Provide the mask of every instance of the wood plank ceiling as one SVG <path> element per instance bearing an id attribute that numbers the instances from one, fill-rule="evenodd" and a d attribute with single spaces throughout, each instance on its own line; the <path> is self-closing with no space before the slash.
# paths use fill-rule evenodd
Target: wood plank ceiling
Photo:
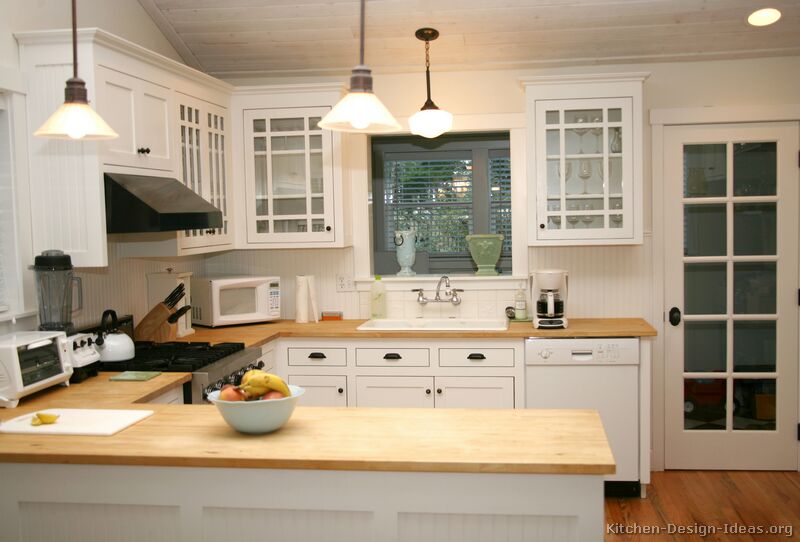
<path id="1" fill-rule="evenodd" d="M 366 63 L 377 72 L 418 71 L 424 62 L 424 47 L 414 36 L 415 29 L 431 25 L 442 33 L 432 47 L 432 64 L 435 70 L 547 67 L 576 65 L 800 55 L 800 0 L 530 0 L 366 0 Z M 138 0 L 188 64 L 218 77 L 346 74 L 358 60 L 359 0 L 352 0 Z M 756 28 L 746 24 L 746 16 L 753 10 L 767 5 L 782 10 L 783 18 L 771 27 Z"/>

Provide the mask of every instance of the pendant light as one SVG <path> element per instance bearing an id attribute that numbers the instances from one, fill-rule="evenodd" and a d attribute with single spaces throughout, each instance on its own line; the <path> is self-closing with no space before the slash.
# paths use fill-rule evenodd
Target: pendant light
<path id="1" fill-rule="evenodd" d="M 371 70 L 364 63 L 365 38 L 364 34 L 365 22 L 365 0 L 360 1 L 360 62 L 352 71 L 349 91 L 318 124 L 321 128 L 334 131 L 364 133 L 384 133 L 398 131 L 402 128 L 392 115 L 372 91 L 372 81 Z"/>
<path id="2" fill-rule="evenodd" d="M 431 98 L 430 77 L 430 65 L 429 54 L 430 42 L 438 38 L 439 33 L 436 29 L 430 28 L 421 28 L 416 31 L 415 36 L 420 40 L 425 41 L 426 79 L 427 99 L 421 110 L 416 113 L 409 118 L 409 125 L 410 129 L 413 134 L 428 138 L 435 138 L 451 129 L 453 117 L 451 113 L 440 109 L 435 105 Z"/>
<path id="3" fill-rule="evenodd" d="M 77 65 L 77 36 L 76 13 L 76 0 L 72 0 L 72 29 L 73 75 L 66 83 L 64 102 L 33 135 L 38 137 L 55 139 L 92 140 L 104 140 L 117 138 L 118 134 L 88 105 L 87 92 L 84 80 L 78 78 Z"/>

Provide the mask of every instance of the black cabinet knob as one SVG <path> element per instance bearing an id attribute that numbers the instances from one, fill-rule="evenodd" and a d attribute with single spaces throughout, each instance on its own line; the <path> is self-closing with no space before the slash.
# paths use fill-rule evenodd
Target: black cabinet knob
<path id="1" fill-rule="evenodd" d="M 338 390 L 337 390 L 339 394 L 343 394 L 344 393 L 344 389 L 342 388 L 338 388 Z"/>
<path id="2" fill-rule="evenodd" d="M 545 229 L 545 227 L 546 227 L 544 223 L 542 223 L 539 225 L 540 229 Z"/>
<path id="3" fill-rule="evenodd" d="M 431 393 L 431 389 L 426 389 L 425 392 L 428 395 L 432 394 Z"/>
<path id="4" fill-rule="evenodd" d="M 326 231 L 331 231 L 332 228 L 330 226 L 326 226 Z"/>
<path id="5" fill-rule="evenodd" d="M 674 326 L 678 326 L 681 320 L 681 310 L 676 307 L 672 307 L 669 312 L 668 318 L 671 325 Z"/>
<path id="6" fill-rule="evenodd" d="M 436 393 L 438 394 L 442 394 L 442 390 L 441 388 L 437 388 Z"/>

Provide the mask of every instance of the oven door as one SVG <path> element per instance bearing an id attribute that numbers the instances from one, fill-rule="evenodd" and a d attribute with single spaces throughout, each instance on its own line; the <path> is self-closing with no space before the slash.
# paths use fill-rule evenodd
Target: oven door
<path id="1" fill-rule="evenodd" d="M 229 383 L 238 385 L 245 371 L 256 368 L 263 368 L 264 364 L 260 361 L 261 347 L 250 347 L 235 353 L 199 370 L 192 373 L 191 390 L 191 404 L 207 404 L 207 394 L 211 391 L 221 389 L 224 384 Z"/>

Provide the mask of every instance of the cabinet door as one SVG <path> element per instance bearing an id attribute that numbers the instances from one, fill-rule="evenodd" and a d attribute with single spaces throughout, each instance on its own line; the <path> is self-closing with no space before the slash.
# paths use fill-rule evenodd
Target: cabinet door
<path id="1" fill-rule="evenodd" d="M 299 399 L 299 404 L 303 406 L 322 406 L 343 407 L 347 406 L 347 397 L 346 376 L 342 375 L 288 375 L 288 383 L 305 388 L 305 394 Z"/>
<path id="2" fill-rule="evenodd" d="M 535 107 L 535 172 L 537 198 L 535 236 L 536 240 L 629 240 L 634 238 L 634 203 L 632 98 L 604 98 L 599 99 L 545 100 L 537 101 Z"/>
<path id="3" fill-rule="evenodd" d="M 514 408 L 514 377 L 435 377 L 436 388 L 435 403 L 436 408 Z"/>
<path id="4" fill-rule="evenodd" d="M 357 376 L 356 381 L 356 399 L 358 407 L 434 407 L 433 390 L 433 377 L 368 376 Z"/>
<path id="5" fill-rule="evenodd" d="M 97 67 L 97 110 L 113 129 L 119 133 L 119 138 L 105 142 L 103 146 L 103 163 L 107 165 L 125 166 L 147 169 L 173 171 L 174 166 L 170 143 L 171 98 L 169 89 L 151 82 L 128 75 L 103 67 Z"/>
<path id="6" fill-rule="evenodd" d="M 317 124 L 329 107 L 309 108 L 248 110 L 244 111 L 246 192 L 247 202 L 247 238 L 249 243 L 283 243 L 295 247 L 302 243 L 334 242 L 333 204 L 332 135 L 320 129 Z"/>
<path id="7" fill-rule="evenodd" d="M 232 241 L 232 231 L 229 218 L 229 207 L 231 188 L 228 183 L 229 175 L 228 166 L 229 142 L 226 136 L 226 126 L 228 122 L 226 109 L 176 92 L 177 124 L 177 143 L 179 151 L 179 176 L 184 184 L 220 210 L 224 216 L 222 228 L 185 230 L 181 242 L 181 248 L 191 248 L 230 245 Z"/>

